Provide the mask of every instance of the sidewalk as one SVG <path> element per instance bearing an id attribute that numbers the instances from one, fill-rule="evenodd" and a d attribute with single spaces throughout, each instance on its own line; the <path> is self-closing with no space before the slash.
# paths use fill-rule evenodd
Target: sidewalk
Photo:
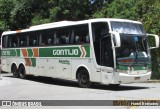
<path id="1" fill-rule="evenodd" d="M 160 80 L 150 80 L 145 82 L 143 83 L 160 83 Z"/>

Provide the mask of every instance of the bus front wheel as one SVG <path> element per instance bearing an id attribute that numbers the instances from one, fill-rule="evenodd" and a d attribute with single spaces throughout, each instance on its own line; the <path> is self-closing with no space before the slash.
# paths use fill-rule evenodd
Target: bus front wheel
<path id="1" fill-rule="evenodd" d="M 77 77 L 79 85 L 79 86 L 83 88 L 87 88 L 91 86 L 91 83 L 89 77 L 88 71 L 85 69 L 81 69 L 78 74 L 78 79 Z"/>
<path id="2" fill-rule="evenodd" d="M 11 69 L 11 73 L 12 72 L 14 77 L 17 78 L 19 77 L 19 75 L 16 65 L 13 65 Z"/>
<path id="3" fill-rule="evenodd" d="M 22 65 L 20 65 L 19 68 L 19 75 L 21 79 L 25 79 L 26 77 L 26 71 L 24 66 Z"/>

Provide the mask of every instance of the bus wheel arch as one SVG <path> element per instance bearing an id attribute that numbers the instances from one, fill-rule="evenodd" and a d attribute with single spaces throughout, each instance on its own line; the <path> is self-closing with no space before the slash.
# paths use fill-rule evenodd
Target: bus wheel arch
<path id="1" fill-rule="evenodd" d="M 15 63 L 12 63 L 11 68 L 11 73 L 13 73 L 13 76 L 16 78 L 20 77 L 19 76 L 19 74 L 17 66 Z"/>
<path id="2" fill-rule="evenodd" d="M 89 72 L 90 71 L 86 70 L 88 69 L 82 66 L 80 67 L 79 67 L 76 73 L 76 78 L 78 81 L 79 86 L 83 88 L 87 88 L 91 86 L 92 82 L 91 84 Z"/>
<path id="3" fill-rule="evenodd" d="M 25 79 L 26 77 L 26 71 L 25 66 L 22 62 L 19 66 L 18 70 L 19 76 L 21 79 Z"/>

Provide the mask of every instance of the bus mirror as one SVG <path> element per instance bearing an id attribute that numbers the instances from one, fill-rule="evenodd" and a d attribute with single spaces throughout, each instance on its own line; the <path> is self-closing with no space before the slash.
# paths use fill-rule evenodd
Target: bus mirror
<path id="1" fill-rule="evenodd" d="M 149 42 L 150 49 L 159 48 L 159 36 L 157 35 L 151 34 L 147 34 L 148 44 Z"/>
<path id="2" fill-rule="evenodd" d="M 117 32 L 110 31 L 112 38 L 114 42 L 114 47 L 116 48 L 121 46 L 121 43 L 120 34 Z"/>

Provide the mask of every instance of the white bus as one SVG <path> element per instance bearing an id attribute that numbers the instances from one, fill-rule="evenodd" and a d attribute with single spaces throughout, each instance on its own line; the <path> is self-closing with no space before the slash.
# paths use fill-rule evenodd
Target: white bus
<path id="1" fill-rule="evenodd" d="M 151 59 L 150 50 L 159 46 L 159 39 L 157 35 L 150 34 L 146 34 L 141 22 L 122 19 L 98 18 L 100 19 L 92 19 L 81 21 L 64 21 L 34 26 L 28 29 L 21 30 L 15 31 L 4 32 L 2 35 L 2 70 L 6 72 L 12 72 L 15 77 L 25 78 L 27 74 L 28 75 L 44 76 L 69 80 L 78 80 L 79 85 L 82 87 L 89 87 L 93 83 L 108 84 L 115 85 L 119 85 L 122 83 L 130 83 L 135 82 L 146 81 L 150 79 L 151 73 Z M 155 47 L 150 47 L 148 44 L 148 36 L 153 36 L 155 43 Z"/>

